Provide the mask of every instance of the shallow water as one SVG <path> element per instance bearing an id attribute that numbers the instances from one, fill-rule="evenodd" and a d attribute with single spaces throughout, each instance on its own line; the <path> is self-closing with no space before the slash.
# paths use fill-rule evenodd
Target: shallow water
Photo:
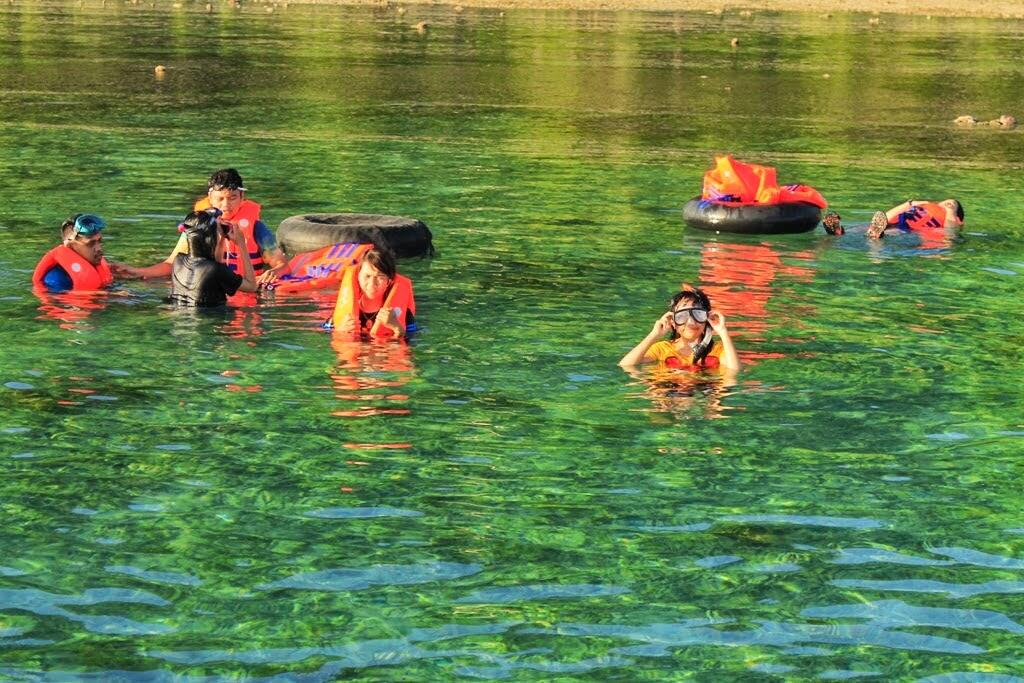
<path id="1" fill-rule="evenodd" d="M 1017 681 L 1024 647 L 1024 522 L 1019 493 L 1022 411 L 1019 383 L 1022 131 L 954 130 L 954 116 L 1016 114 L 1024 79 L 1024 23 L 1012 22 L 853 15 L 633 14 L 382 8 L 172 6 L 21 3 L 0 7 L 0 143 L 3 147 L 0 282 L 6 322 L 0 335 L 0 507 L 0 677 L 16 680 L 517 680 L 840 679 Z M 107 257 L 142 264 L 163 259 L 177 236 L 173 227 L 214 168 L 237 165 L 270 223 L 309 210 L 385 212 L 420 217 L 434 229 L 437 258 L 400 264 L 414 278 L 422 328 L 411 345 L 333 345 L 317 328 L 332 297 L 266 301 L 258 307 L 196 315 L 169 308 L 163 283 L 131 283 L 105 298 L 32 296 L 28 276 L 65 214 L 89 210 L 108 218 Z M 813 234 L 764 239 L 698 234 L 682 227 L 679 212 L 716 152 L 778 166 L 781 180 L 814 183 L 854 229 L 840 240 Z M 680 281 L 703 285 L 726 314 L 746 367 L 733 386 L 717 378 L 622 374 L 616 360 L 647 331 Z M 869 246 L 858 229 L 874 210 L 914 197 L 960 197 L 969 217 L 963 241 L 923 246 L 904 237 Z"/>

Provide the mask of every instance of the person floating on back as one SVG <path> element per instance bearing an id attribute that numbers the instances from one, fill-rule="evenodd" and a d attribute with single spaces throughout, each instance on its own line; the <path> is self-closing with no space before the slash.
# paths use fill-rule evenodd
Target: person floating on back
<path id="1" fill-rule="evenodd" d="M 926 232 L 940 230 L 951 230 L 961 227 L 964 222 L 964 211 L 960 202 L 954 199 L 947 199 L 940 202 L 935 202 L 928 200 L 909 200 L 885 212 L 876 211 L 866 233 L 869 238 L 882 238 L 887 230 L 896 229 L 905 232 Z"/>
<path id="2" fill-rule="evenodd" d="M 76 214 L 63 221 L 61 228 L 62 243 L 45 254 L 36 267 L 33 274 L 33 286 L 53 292 L 99 290 L 110 286 L 113 281 L 111 265 L 104 259 L 101 230 L 107 226 L 101 217 L 91 214 Z"/>
<path id="3" fill-rule="evenodd" d="M 733 372 L 740 370 L 740 362 L 726 326 L 725 318 L 720 312 L 712 310 L 710 300 L 702 290 L 683 284 L 681 290 L 672 296 L 669 302 L 669 310 L 658 318 L 648 335 L 622 358 L 619 363 L 620 367 L 627 368 L 654 361 L 664 368 L 695 370 L 719 368 Z"/>
<path id="4" fill-rule="evenodd" d="M 187 252 L 177 254 L 172 265 L 172 301 L 184 306 L 208 307 L 225 305 L 228 297 L 239 291 L 254 292 L 258 287 L 248 252 L 240 248 L 241 275 L 215 259 L 215 251 L 224 236 L 237 246 L 244 247 L 245 237 L 237 224 L 222 222 L 219 209 L 191 212 L 178 227 L 187 244 Z"/>
<path id="5" fill-rule="evenodd" d="M 246 189 L 237 170 L 230 168 L 216 171 L 209 178 L 207 195 L 195 203 L 194 210 L 199 211 L 209 208 L 215 208 L 222 212 L 221 222 L 238 225 L 245 239 L 244 249 L 226 241 L 216 258 L 238 273 L 241 268 L 240 252 L 244 250 L 248 253 L 259 284 L 271 283 L 289 272 L 287 259 L 277 244 L 275 235 L 260 219 L 261 205 L 245 198 Z M 170 274 L 177 254 L 186 253 L 187 246 L 183 236 L 168 257 L 162 262 L 143 268 L 125 268 L 125 274 L 132 277 L 149 278 L 164 277 Z"/>
<path id="6" fill-rule="evenodd" d="M 353 336 L 368 336 L 372 338 L 405 338 L 414 327 L 416 309 L 411 280 L 397 273 L 394 255 L 389 250 L 376 246 L 363 254 L 360 264 L 349 267 L 342 276 L 336 304 L 331 323 L 334 335 Z"/>

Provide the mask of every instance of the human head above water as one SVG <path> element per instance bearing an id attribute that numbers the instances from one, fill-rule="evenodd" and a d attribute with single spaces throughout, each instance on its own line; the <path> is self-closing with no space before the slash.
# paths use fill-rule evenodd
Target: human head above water
<path id="1" fill-rule="evenodd" d="M 71 215 L 61 223 L 61 239 L 63 244 L 70 248 L 93 265 L 98 265 L 103 257 L 102 239 L 101 230 L 107 226 L 101 217 L 93 214 L 79 214 Z"/>
<path id="2" fill-rule="evenodd" d="M 208 197 L 211 205 L 226 214 L 230 214 L 234 212 L 244 199 L 245 189 L 242 178 L 237 170 L 233 168 L 226 168 L 213 172 L 208 181 Z"/>
<path id="3" fill-rule="evenodd" d="M 683 283 L 680 290 L 671 297 L 668 303 L 668 311 L 675 311 L 689 308 L 702 310 L 709 314 L 711 310 L 711 302 L 705 292 L 698 288 L 693 287 L 687 283 Z M 674 340 L 680 338 L 679 326 L 673 324 L 671 339 Z M 705 323 L 700 329 L 702 334 L 707 323 L 705 319 Z"/>
<path id="4" fill-rule="evenodd" d="M 955 199 L 945 199 L 940 204 L 946 208 L 954 211 L 957 218 L 961 224 L 964 222 L 964 211 L 963 207 L 959 201 Z"/>
<path id="5" fill-rule="evenodd" d="M 387 288 L 394 279 L 397 271 L 395 257 L 390 250 L 375 244 L 372 249 L 365 252 L 361 260 L 358 275 L 359 286 L 362 292 L 373 299 Z"/>
<path id="6" fill-rule="evenodd" d="M 218 223 L 219 211 L 210 210 L 194 211 L 188 214 L 178 228 L 184 233 L 189 246 L 189 254 L 194 257 L 214 259 L 220 229 Z"/>

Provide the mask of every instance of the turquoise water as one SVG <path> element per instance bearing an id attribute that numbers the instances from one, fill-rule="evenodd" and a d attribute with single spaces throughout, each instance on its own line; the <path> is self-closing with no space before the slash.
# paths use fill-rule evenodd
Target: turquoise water
<path id="1" fill-rule="evenodd" d="M 955 116 L 1017 114 L 1024 77 L 1024 23 L 996 21 L 854 15 L 672 14 L 365 8 L 99 4 L 12 3 L 0 7 L 1 293 L 6 320 L 0 335 L 0 548 L 0 678 L 12 680 L 706 680 L 839 679 L 1020 681 L 1024 625 L 1024 518 L 1019 491 L 1022 409 L 1019 385 L 1022 131 L 953 129 Z M 177 236 L 174 227 L 216 167 L 237 166 L 270 224 L 302 211 L 366 211 L 418 216 L 432 227 L 439 256 L 400 264 L 414 280 L 422 329 L 411 345 L 333 345 L 317 328 L 333 297 L 292 298 L 220 313 L 189 313 L 167 306 L 165 283 L 128 283 L 106 298 L 34 297 L 27 280 L 66 214 L 91 210 L 108 218 L 107 257 L 143 265 L 164 259 Z M 854 229 L 838 240 L 817 233 L 760 240 L 687 232 L 678 212 L 717 152 L 777 166 L 782 180 L 815 184 Z M 681 281 L 703 285 L 726 316 L 746 367 L 737 380 L 621 373 L 615 362 L 645 334 Z M 969 221 L 962 241 L 924 246 L 904 237 L 869 246 L 855 226 L 906 197 L 961 198 Z"/>

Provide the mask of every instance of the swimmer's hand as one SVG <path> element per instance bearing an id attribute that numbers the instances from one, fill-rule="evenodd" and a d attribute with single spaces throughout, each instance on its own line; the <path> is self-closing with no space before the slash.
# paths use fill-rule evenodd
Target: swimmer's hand
<path id="1" fill-rule="evenodd" d="M 108 262 L 111 272 L 115 277 L 123 279 L 138 279 L 142 277 L 139 269 L 125 264 L 109 261 Z"/>
<path id="2" fill-rule="evenodd" d="M 280 278 L 276 269 L 271 268 L 271 269 L 266 270 L 257 277 L 257 284 L 262 286 L 263 285 L 271 284 L 275 282 Z"/>
<path id="3" fill-rule="evenodd" d="M 382 307 L 378 312 L 375 318 L 375 322 L 370 335 L 377 333 L 375 332 L 382 326 L 392 331 L 395 335 L 400 337 L 404 335 L 404 330 L 400 325 L 396 311 L 393 307 Z"/>
<path id="4" fill-rule="evenodd" d="M 237 223 L 218 218 L 218 223 L 222 228 L 227 230 L 227 236 L 229 240 L 239 247 L 245 248 L 246 246 L 245 236 L 240 229 Z"/>
<path id="5" fill-rule="evenodd" d="M 713 331 L 720 337 L 728 337 L 728 331 L 726 325 L 726 320 L 724 315 L 717 311 L 712 311 L 709 313 L 708 320 Z"/>
<path id="6" fill-rule="evenodd" d="M 650 338 L 659 338 L 670 332 L 673 328 L 672 323 L 673 313 L 672 311 L 668 311 L 657 319 L 653 326 L 651 331 L 648 336 Z"/>

